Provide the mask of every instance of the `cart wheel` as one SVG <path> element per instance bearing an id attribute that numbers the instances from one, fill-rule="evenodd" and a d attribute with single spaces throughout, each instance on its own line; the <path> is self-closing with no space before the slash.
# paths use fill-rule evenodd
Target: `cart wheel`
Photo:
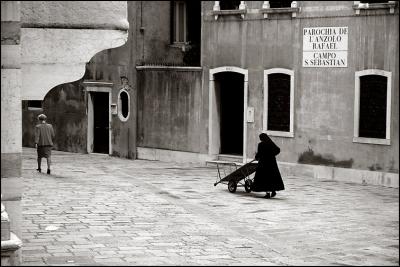
<path id="1" fill-rule="evenodd" d="M 252 192 L 251 191 L 251 187 L 252 183 L 251 180 L 246 180 L 245 183 L 245 191 L 248 193 Z"/>
<path id="2" fill-rule="evenodd" d="M 228 186 L 228 188 L 229 192 L 234 193 L 235 193 L 235 192 L 237 188 L 237 184 L 233 181 L 229 181 Z"/>

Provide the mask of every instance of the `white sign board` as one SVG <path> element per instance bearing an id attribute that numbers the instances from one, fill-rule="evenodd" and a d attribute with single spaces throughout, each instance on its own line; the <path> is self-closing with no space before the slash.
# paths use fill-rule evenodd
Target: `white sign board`
<path id="1" fill-rule="evenodd" d="M 248 107 L 247 110 L 247 122 L 254 122 L 254 107 Z"/>
<path id="2" fill-rule="evenodd" d="M 348 27 L 315 27 L 311 28 L 303 28 L 303 67 L 347 67 L 348 38 Z"/>

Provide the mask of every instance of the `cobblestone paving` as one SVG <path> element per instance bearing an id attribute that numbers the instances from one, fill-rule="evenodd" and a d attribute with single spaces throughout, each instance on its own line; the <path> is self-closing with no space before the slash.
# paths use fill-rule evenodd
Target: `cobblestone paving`
<path id="1" fill-rule="evenodd" d="M 139 160 L 130 160 L 94 154 L 77 154 L 53 151 L 53 162 L 52 175 L 36 173 L 36 157 L 34 149 L 23 148 L 23 173 L 25 189 L 22 203 L 23 209 L 23 265 L 63 265 L 67 266 L 100 265 L 290 265 L 399 265 L 399 190 L 394 188 L 290 177 L 284 177 L 286 191 L 280 191 L 274 199 L 263 199 L 264 193 L 247 193 L 240 186 L 234 194 L 228 192 L 226 185 L 220 184 L 214 187 L 217 172 L 215 167 Z M 41 169 L 47 169 L 44 161 Z"/>

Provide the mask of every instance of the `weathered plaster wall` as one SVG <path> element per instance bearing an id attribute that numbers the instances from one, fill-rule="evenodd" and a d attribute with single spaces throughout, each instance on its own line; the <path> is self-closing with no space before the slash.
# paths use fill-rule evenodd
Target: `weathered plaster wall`
<path id="1" fill-rule="evenodd" d="M 34 147 L 34 126 L 38 123 L 37 116 L 42 112 L 48 116 L 47 122 L 53 125 L 56 135 L 53 149 L 63 151 L 67 151 L 81 153 L 86 153 L 87 141 L 87 123 L 85 94 L 84 89 L 80 82 L 77 82 L 64 84 L 55 87 L 46 95 L 42 110 L 29 110 L 24 107 L 23 114 L 23 146 Z"/>
<path id="2" fill-rule="evenodd" d="M 57 85 L 82 78 L 85 72 L 85 66 L 92 56 L 98 52 L 106 49 L 121 46 L 127 41 L 127 31 L 129 27 L 127 20 L 127 3 L 122 1 L 81 1 L 77 2 L 65 1 L 23 1 L 21 7 L 21 19 L 22 23 L 21 38 L 22 60 L 22 98 L 26 100 L 42 100 L 48 91 Z"/>
<path id="3" fill-rule="evenodd" d="M 243 20 L 239 15 L 220 16 L 216 21 L 211 13 L 213 1 L 203 2 L 202 55 L 203 76 L 207 76 L 209 69 L 222 66 L 236 66 L 249 70 L 249 106 L 255 107 L 255 123 L 248 123 L 248 158 L 254 157 L 259 134 L 262 130 L 263 98 L 263 71 L 272 68 L 286 68 L 294 71 L 295 87 L 294 138 L 272 137 L 281 148 L 281 153 L 278 157 L 279 161 L 285 162 L 317 164 L 368 170 L 376 169 L 388 172 L 398 172 L 399 160 L 399 142 L 398 63 L 399 25 L 398 8 L 395 15 L 389 15 L 389 10 L 368 11 L 370 15 L 363 14 L 356 16 L 352 6 L 353 2 L 327 1 L 317 2 L 301 1 L 301 11 L 295 19 L 288 14 L 279 14 L 269 15 L 269 19 L 264 19 L 258 9 L 262 7 L 262 1 L 248 2 L 248 12 Z M 391 146 L 353 143 L 354 91 L 355 72 L 366 69 L 380 69 L 392 72 L 392 97 Z M 321 27 L 325 26 L 349 26 L 348 61 L 348 68 L 302 68 L 302 28 L 307 27 Z M 204 86 L 208 92 L 208 83 L 204 81 Z"/>
<path id="4" fill-rule="evenodd" d="M 135 66 L 131 62 L 135 61 L 136 56 L 131 51 L 133 41 L 128 41 L 127 45 L 117 48 L 108 50 L 97 54 L 89 63 L 87 67 L 87 73 L 83 80 L 87 81 L 108 82 L 112 82 L 112 103 L 118 105 L 118 94 L 123 87 L 121 77 L 126 77 L 128 80 L 128 87 L 124 89 L 127 90 L 130 99 L 129 112 L 129 117 L 127 121 L 121 121 L 117 114 L 112 115 L 111 121 L 112 137 L 112 155 L 128 158 L 136 158 L 136 93 L 137 89 L 136 82 L 136 73 L 131 69 Z"/>
<path id="5" fill-rule="evenodd" d="M 188 71 L 173 69 L 148 69 L 138 71 L 138 146 L 182 151 L 199 152 L 201 147 L 200 140 L 200 135 L 204 133 L 201 126 L 204 119 L 201 111 L 202 109 L 201 70 L 193 71 Z"/>
<path id="6" fill-rule="evenodd" d="M 142 56 L 139 59 L 141 63 L 150 63 L 159 62 L 169 63 L 182 64 L 183 60 L 183 54 L 181 48 L 171 46 L 171 1 L 137 1 L 135 5 L 138 15 L 138 27 L 136 32 L 137 36 L 138 48 L 137 52 Z"/>
<path id="7" fill-rule="evenodd" d="M 129 87 L 127 91 L 130 97 L 129 117 L 127 121 L 121 121 L 117 115 L 112 115 L 111 121 L 112 135 L 112 155 L 122 157 L 136 159 L 136 138 L 137 90 L 135 64 L 141 56 L 137 51 L 141 43 L 139 34 L 140 12 L 140 1 L 128 1 L 128 19 L 130 27 L 128 41 L 121 47 L 110 49 L 97 53 L 90 61 L 87 65 L 87 71 L 83 79 L 85 81 L 111 82 L 113 84 L 112 89 L 112 103 L 118 104 L 118 94 L 122 87 L 121 77 L 127 77 Z"/>

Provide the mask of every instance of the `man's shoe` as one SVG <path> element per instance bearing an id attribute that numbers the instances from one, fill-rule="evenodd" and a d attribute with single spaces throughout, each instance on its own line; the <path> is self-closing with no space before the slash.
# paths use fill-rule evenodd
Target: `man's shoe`
<path id="1" fill-rule="evenodd" d="M 50 174 L 50 169 L 47 169 L 47 174 Z"/>
<path id="2" fill-rule="evenodd" d="M 271 197 L 269 192 L 267 193 L 265 193 L 267 194 L 263 197 L 269 199 Z"/>
<path id="3" fill-rule="evenodd" d="M 37 172 L 41 172 L 41 169 L 39 168 L 35 170 L 39 171 Z"/>
<path id="4" fill-rule="evenodd" d="M 271 195 L 271 198 L 275 196 L 276 196 L 276 192 L 274 190 Z"/>

